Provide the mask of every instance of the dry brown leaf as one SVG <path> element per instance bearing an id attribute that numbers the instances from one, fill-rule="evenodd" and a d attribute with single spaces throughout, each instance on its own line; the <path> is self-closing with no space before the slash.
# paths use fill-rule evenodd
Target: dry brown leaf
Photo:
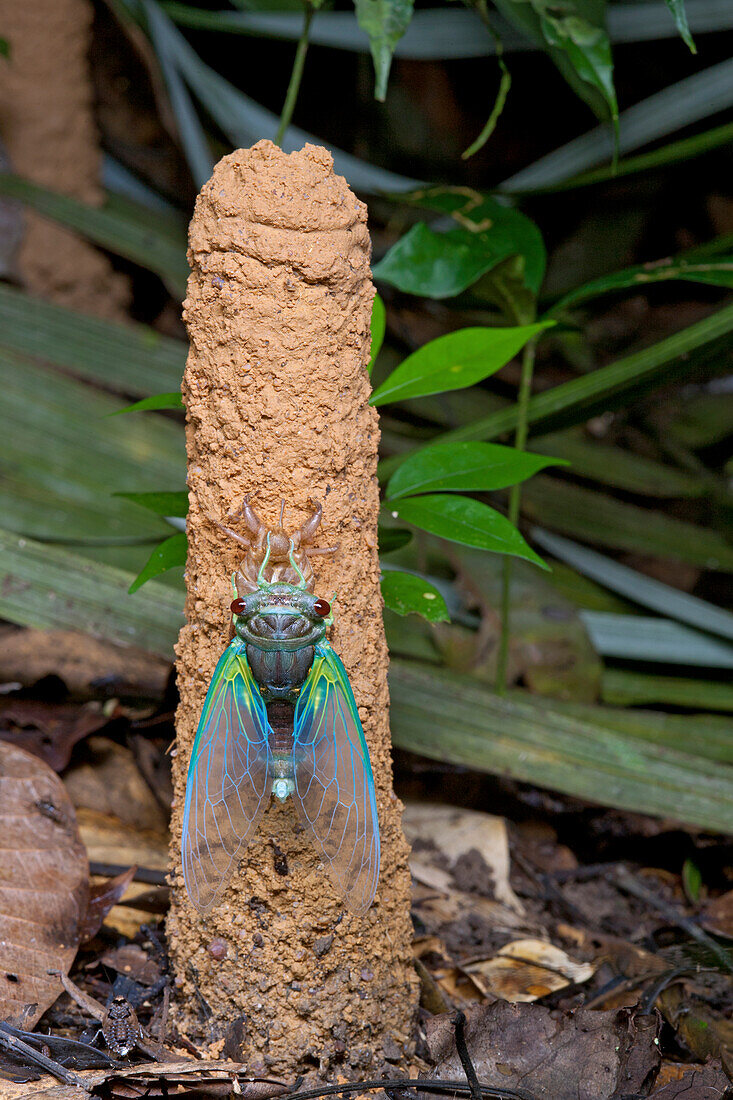
<path id="1" fill-rule="evenodd" d="M 26 1015 L 25 1027 L 30 1030 L 62 990 L 58 979 L 48 975 L 49 970 L 68 972 L 77 950 L 82 922 L 87 908 L 89 881 L 87 855 L 80 837 L 73 807 L 61 781 L 45 763 L 15 746 L 0 741 L 0 999 L 0 1018 L 18 1017 L 30 1003 L 37 1006 Z"/>
<path id="2" fill-rule="evenodd" d="M 81 809 L 76 812 L 80 831 L 91 862 L 122 865 L 166 871 L 168 866 L 168 833 L 137 829 L 113 817 L 92 811 Z M 143 910 L 137 910 L 127 904 L 114 906 L 104 918 L 105 925 L 130 938 L 134 937 L 142 924 L 150 920 L 150 912 Z M 150 887 L 143 883 L 134 882 L 129 885 L 125 901 L 134 902 L 135 896 L 149 893 Z"/>
<path id="3" fill-rule="evenodd" d="M 167 816 L 140 773 L 131 750 L 105 737 L 95 736 L 86 741 L 86 759 L 68 769 L 64 777 L 68 792 L 76 808 L 95 811 L 118 818 L 122 822 L 135 828 L 164 832 L 167 828 Z"/>
<path id="4" fill-rule="evenodd" d="M 451 864 L 474 850 L 480 854 L 488 870 L 487 880 L 482 891 L 521 915 L 525 914 L 524 907 L 512 889 L 509 880 L 510 859 L 505 819 L 488 814 L 439 804 L 423 803 L 409 803 L 404 807 L 403 824 L 408 841 L 413 844 L 417 841 L 431 841 Z M 428 862 L 421 856 L 422 863 Z"/>
<path id="5" fill-rule="evenodd" d="M 0 699 L 0 739 L 16 745 L 37 756 L 57 772 L 61 772 L 68 764 L 74 744 L 108 724 L 109 719 L 101 710 L 99 704 L 80 705 L 59 703 L 46 703 L 31 699 L 15 699 L 11 697 Z"/>
<path id="6" fill-rule="evenodd" d="M 534 939 L 525 939 L 511 942 L 502 947 L 493 958 L 476 961 L 464 967 L 484 994 L 496 996 L 511 1002 L 530 1002 L 572 984 L 587 981 L 593 974 L 594 968 L 591 964 L 574 962 L 564 951 L 550 943 Z"/>
<path id="7" fill-rule="evenodd" d="M 560 1014 L 540 1005 L 512 1004 L 499 1000 L 490 1005 L 469 1006 L 466 1010 L 465 1040 L 479 1080 L 499 1083 L 508 1090 L 521 1090 L 521 1094 L 555 1100 L 609 1100 L 625 1096 L 645 1095 L 658 1069 L 660 1059 L 657 1041 L 658 1023 L 656 1016 L 633 1017 L 627 1012 L 597 1012 L 581 1009 L 571 1014 Z M 426 1023 L 426 1035 L 431 1056 L 436 1065 L 434 1076 L 453 1080 L 462 1074 L 462 1066 L 455 1047 L 455 1018 L 451 1015 L 429 1019 Z"/>

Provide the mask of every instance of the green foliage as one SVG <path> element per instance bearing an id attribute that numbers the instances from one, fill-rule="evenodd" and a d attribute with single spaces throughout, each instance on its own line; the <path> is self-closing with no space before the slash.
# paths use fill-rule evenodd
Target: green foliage
<path id="1" fill-rule="evenodd" d="M 674 18 L 675 24 L 681 36 L 693 55 L 697 52 L 689 27 L 685 6 L 685 0 L 666 0 L 667 5 Z"/>
<path id="2" fill-rule="evenodd" d="M 184 491 L 172 491 L 170 492 L 129 493 L 117 493 L 113 495 L 127 499 L 159 515 L 175 517 L 186 517 L 188 510 L 188 493 Z"/>
<path id="3" fill-rule="evenodd" d="M 187 550 L 187 541 L 185 533 L 180 532 L 169 537 L 159 544 L 150 556 L 144 567 L 129 587 L 130 594 L 134 593 L 146 582 L 174 568 L 185 566 Z"/>
<path id="4" fill-rule="evenodd" d="M 511 0 L 496 0 L 498 9 L 537 43 L 545 48 L 574 89 L 587 100 L 599 116 L 618 122 L 618 109 L 613 82 L 613 66 L 610 43 L 605 25 L 606 0 Z"/>
<path id="5" fill-rule="evenodd" d="M 113 415 L 119 415 L 133 412 L 144 411 L 177 410 L 184 411 L 183 401 L 180 393 L 174 392 L 154 395 L 136 402 L 116 411 Z"/>
<path id="6" fill-rule="evenodd" d="M 441 187 L 422 190 L 400 197 L 400 201 L 441 214 L 449 215 L 458 227 L 437 234 L 422 221 L 407 232 L 374 268 L 374 278 L 406 292 L 439 299 L 455 296 L 474 284 L 480 277 L 511 257 L 520 257 L 517 279 L 536 296 L 539 292 L 545 268 L 546 254 L 541 234 L 533 222 L 516 209 L 502 205 L 488 195 L 466 189 Z"/>
<path id="7" fill-rule="evenodd" d="M 376 77 L 375 96 L 380 101 L 385 100 L 392 56 L 395 46 L 407 29 L 412 17 L 414 0 L 353 0 L 359 26 L 368 34 Z"/>
<path id="8" fill-rule="evenodd" d="M 385 496 L 388 502 L 405 496 L 438 491 L 489 491 L 502 489 L 525 480 L 552 463 L 551 459 L 499 445 L 476 443 L 441 444 L 425 447 L 406 459 L 392 476 L 386 488 Z"/>
<path id="9" fill-rule="evenodd" d="M 465 545 L 502 554 L 515 555 L 547 568 L 539 557 L 527 544 L 519 532 L 501 513 L 477 500 L 456 494 L 428 494 L 423 496 L 403 497 L 388 504 L 392 515 L 436 536 Z"/>
<path id="10" fill-rule="evenodd" d="M 374 299 L 370 326 L 371 332 L 371 340 L 370 361 L 367 370 L 371 371 L 384 341 L 386 330 L 386 312 L 383 300 L 377 293 Z"/>
<path id="11" fill-rule="evenodd" d="M 432 623 L 448 621 L 450 617 L 444 598 L 433 584 L 414 574 L 393 570 L 385 570 L 382 575 L 381 588 L 386 608 L 401 616 L 415 613 Z"/>
<path id="12" fill-rule="evenodd" d="M 548 321 L 537 324 L 502 328 L 468 328 L 436 338 L 409 356 L 372 395 L 371 403 L 376 406 L 401 400 L 469 387 L 481 381 L 505 366 L 531 338 L 553 323 Z"/>

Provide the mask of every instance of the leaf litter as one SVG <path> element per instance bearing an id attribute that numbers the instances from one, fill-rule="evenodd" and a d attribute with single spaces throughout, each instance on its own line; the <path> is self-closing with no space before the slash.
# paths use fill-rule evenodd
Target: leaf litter
<path id="1" fill-rule="evenodd" d="M 397 777 L 406 800 L 404 826 L 412 844 L 414 955 L 422 991 L 413 1058 L 407 1066 L 390 1060 L 390 1050 L 377 1051 L 375 1089 L 399 1080 L 406 1096 L 432 1085 L 459 1096 L 472 1096 L 466 1065 L 474 1068 L 481 1096 L 597 1100 L 646 1095 L 664 1100 L 703 1100 L 723 1094 L 731 1064 L 733 991 L 725 962 L 730 943 L 730 905 L 721 840 L 704 834 L 683 834 L 661 821 L 593 808 L 584 803 L 434 763 L 406 761 L 397 753 Z M 288 1092 L 297 1096 L 318 1080 L 253 1080 L 245 1065 L 226 1056 L 242 1047 L 229 1036 L 197 1049 L 177 1030 L 163 924 L 168 898 L 165 810 L 170 798 L 166 752 L 172 736 L 169 699 L 160 699 L 160 713 L 140 724 L 136 710 L 115 706 L 115 723 L 73 744 L 61 780 L 39 759 L 0 739 L 1 783 L 30 784 L 13 836 L 38 836 L 36 816 L 55 839 L 53 890 L 59 891 L 61 866 L 77 869 L 66 890 L 76 905 L 72 932 L 44 966 L 43 990 L 1 1006 L 0 1096 L 56 1098 L 87 1094 L 101 1098 L 246 1096 L 262 1100 Z M 107 1046 L 102 1031 L 112 1006 L 139 1024 L 135 1042 L 124 1055 Z M 701 871 L 696 901 L 688 895 L 680 848 Z M 348 1094 L 370 1091 L 368 1081 L 338 1086 Z M 0 901 L 5 897 L 12 861 L 3 861 Z M 465 1019 L 457 1049 L 457 1019 Z"/>

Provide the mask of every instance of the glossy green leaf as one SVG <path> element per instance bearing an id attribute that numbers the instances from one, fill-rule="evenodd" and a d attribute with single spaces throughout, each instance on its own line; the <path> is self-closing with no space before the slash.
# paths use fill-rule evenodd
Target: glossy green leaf
<path id="1" fill-rule="evenodd" d="M 677 28 L 681 36 L 688 47 L 693 54 L 698 53 L 690 31 L 687 15 L 685 8 L 685 0 L 666 0 L 667 5 L 674 19 Z"/>
<path id="2" fill-rule="evenodd" d="M 405 498 L 389 503 L 392 517 L 398 518 L 432 534 L 445 539 L 481 549 L 520 557 L 547 568 L 544 562 L 528 545 L 519 532 L 505 516 L 483 503 L 468 497 L 450 494 L 433 494 L 424 496 Z"/>
<path id="3" fill-rule="evenodd" d="M 422 449 L 406 459 L 391 478 L 385 494 L 388 500 L 421 493 L 441 491 L 491 491 L 501 489 L 523 481 L 553 462 L 551 458 L 520 451 L 511 447 L 479 442 L 452 444 L 440 444 Z"/>
<path id="4" fill-rule="evenodd" d="M 79 233 L 92 242 L 132 261 L 161 276 L 172 291 L 182 297 L 185 291 L 188 268 L 185 251 L 164 232 L 156 232 L 152 227 L 142 228 L 135 219 L 129 219 L 112 212 L 90 206 L 68 196 L 56 193 L 32 182 L 10 174 L 0 174 L 0 195 L 19 200 L 39 213 Z"/>
<path id="5" fill-rule="evenodd" d="M 371 332 L 371 339 L 370 360 L 368 366 L 368 371 L 371 372 L 384 340 L 386 329 L 386 312 L 383 300 L 377 293 L 373 301 L 372 313 L 370 326 Z"/>
<path id="6" fill-rule="evenodd" d="M 127 413 L 142 411 L 167 410 L 171 409 L 183 411 L 185 407 L 183 403 L 182 397 L 179 392 L 156 394 L 148 398 L 143 399 L 118 410 L 110 415 L 119 415 Z"/>
<path id="7" fill-rule="evenodd" d="M 438 234 L 420 222 L 400 239 L 374 268 L 374 277 L 407 292 L 434 298 L 451 297 L 464 291 L 483 275 L 513 255 L 521 258 L 520 282 L 536 296 L 539 292 L 545 270 L 546 256 L 542 237 L 535 224 L 518 210 L 499 203 L 488 195 L 468 189 L 435 187 L 399 196 L 399 201 L 451 216 L 457 227 Z"/>
<path id="8" fill-rule="evenodd" d="M 548 321 L 537 324 L 502 328 L 467 328 L 436 338 L 406 358 L 372 395 L 371 404 L 376 406 L 409 398 L 465 388 L 473 385 L 494 373 L 511 360 L 531 338 L 548 327 Z"/>
<path id="9" fill-rule="evenodd" d="M 514 691 L 502 698 L 470 677 L 396 658 L 390 662 L 390 721 L 394 743 L 399 747 L 433 759 L 516 779 L 603 804 L 655 815 L 721 832 L 733 829 L 733 766 L 700 756 L 696 749 L 699 729 L 689 718 L 660 744 L 644 737 L 644 722 L 639 736 L 619 729 L 606 717 L 608 709 L 563 703 Z"/>
<path id="10" fill-rule="evenodd" d="M 402 616 L 415 612 L 430 622 L 448 621 L 450 617 L 444 598 L 435 586 L 415 574 L 390 569 L 382 573 L 381 588 L 386 608 Z"/>
<path id="11" fill-rule="evenodd" d="M 650 347 L 533 396 L 528 403 L 528 420 L 530 424 L 541 422 L 561 413 L 576 421 L 585 420 L 591 408 L 606 407 L 611 398 L 632 390 L 642 390 L 653 384 L 662 369 L 670 363 L 711 342 L 729 334 L 733 329 L 733 304 L 728 304 L 716 312 Z M 517 408 L 514 404 L 439 437 L 439 442 L 466 440 L 489 440 L 515 428 L 517 423 Z"/>
<path id="12" fill-rule="evenodd" d="M 353 0 L 359 25 L 368 34 L 376 78 L 375 96 L 380 102 L 385 99 L 392 56 L 395 46 L 407 29 L 412 17 L 414 0 Z"/>
<path id="13" fill-rule="evenodd" d="M 161 542 L 155 549 L 141 571 L 129 587 L 129 593 L 133 594 L 149 580 L 173 568 L 186 566 L 187 540 L 185 533 L 181 532 L 173 535 Z"/>
<path id="14" fill-rule="evenodd" d="M 162 492 L 127 492 L 113 494 L 130 501 L 159 515 L 177 517 L 186 517 L 188 513 L 188 491 L 164 491 Z"/>
<path id="15" fill-rule="evenodd" d="M 733 256 L 723 256 L 706 262 L 694 262 L 678 259 L 669 258 L 652 263 L 637 266 L 596 279 L 563 296 L 552 309 L 552 313 L 613 291 L 632 288 L 638 291 L 650 284 L 664 281 L 679 280 L 731 288 L 733 287 Z"/>

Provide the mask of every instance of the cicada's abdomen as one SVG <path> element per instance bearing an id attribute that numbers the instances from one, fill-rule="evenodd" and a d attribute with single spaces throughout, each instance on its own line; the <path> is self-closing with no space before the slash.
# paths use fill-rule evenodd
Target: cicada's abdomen
<path id="1" fill-rule="evenodd" d="M 293 744 L 294 740 L 294 707 L 290 702 L 274 701 L 267 704 L 267 714 L 271 732 L 270 737 L 272 793 L 279 801 L 285 801 L 294 790 Z"/>

